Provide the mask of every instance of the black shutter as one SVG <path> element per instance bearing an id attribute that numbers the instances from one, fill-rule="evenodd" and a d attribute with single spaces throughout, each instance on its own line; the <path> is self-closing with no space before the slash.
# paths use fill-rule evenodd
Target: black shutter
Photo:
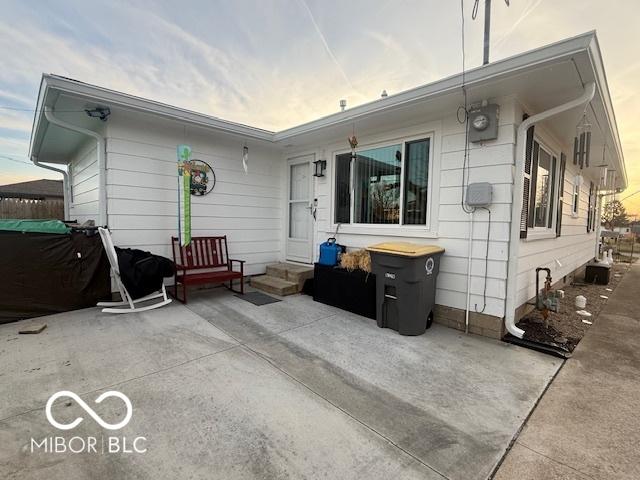
<path id="1" fill-rule="evenodd" d="M 553 211 L 556 200 L 556 190 L 555 179 L 557 175 L 557 164 L 558 164 L 556 156 L 552 156 L 551 165 L 551 190 L 549 200 L 549 211 L 548 222 L 547 226 L 550 230 L 553 226 Z"/>
<path id="2" fill-rule="evenodd" d="M 538 142 L 534 140 L 533 145 L 531 157 L 531 176 L 529 206 L 529 211 L 528 220 L 527 224 L 529 228 L 533 228 L 535 221 L 535 211 L 536 195 L 537 173 L 538 162 L 539 146 Z"/>
<path id="3" fill-rule="evenodd" d="M 526 238 L 527 236 L 528 221 L 529 215 L 529 202 L 531 186 L 532 157 L 533 153 L 534 133 L 534 126 L 532 126 L 527 130 L 526 139 L 526 143 L 524 167 L 523 192 L 521 217 L 520 224 L 520 238 Z"/>
<path id="4" fill-rule="evenodd" d="M 565 186 L 564 186 L 566 163 L 566 155 L 561 152 L 560 159 L 559 173 L 558 194 L 557 216 L 556 225 L 556 237 L 559 237 L 561 234 L 561 229 L 563 213 L 564 197 Z"/>

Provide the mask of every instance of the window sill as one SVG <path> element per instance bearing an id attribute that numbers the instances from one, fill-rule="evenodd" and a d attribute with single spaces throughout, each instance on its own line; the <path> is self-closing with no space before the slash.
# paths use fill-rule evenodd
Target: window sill
<path id="1" fill-rule="evenodd" d="M 410 237 L 421 238 L 438 238 L 437 232 L 430 230 L 423 226 L 415 226 L 385 225 L 357 224 L 341 224 L 338 233 L 339 234 L 369 235 L 390 236 Z M 335 224 L 330 227 L 332 232 L 336 231 L 337 225 Z"/>
<path id="2" fill-rule="evenodd" d="M 556 238 L 556 232 L 552 230 L 548 230 L 540 231 L 530 230 L 527 234 L 527 238 L 523 240 L 527 241 L 535 241 L 540 240 L 551 239 Z"/>

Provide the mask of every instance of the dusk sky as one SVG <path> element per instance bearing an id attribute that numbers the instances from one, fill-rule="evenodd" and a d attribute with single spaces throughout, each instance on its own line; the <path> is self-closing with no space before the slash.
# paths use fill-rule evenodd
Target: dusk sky
<path id="1" fill-rule="evenodd" d="M 393 94 L 461 71 L 461 18 L 459 0 L 327 0 L 143 1 L 130 2 L 108 1 L 0 1 L 0 159 L 0 184 L 39 178 L 56 178 L 48 172 L 27 163 L 28 142 L 41 73 L 53 73 L 258 127 L 279 130 L 338 110 L 338 100 L 346 97 L 349 107 L 377 98 L 383 89 Z M 594 29 L 598 32 L 631 184 L 621 198 L 640 189 L 640 128 L 636 117 L 640 111 L 639 0 L 512 0 L 509 8 L 502 0 L 493 0 L 491 60 L 499 59 Z M 481 64 L 482 44 L 482 12 L 474 22 L 471 18 L 472 0 L 465 0 L 467 68 Z M 625 202 L 631 213 L 640 213 L 640 194 Z"/>

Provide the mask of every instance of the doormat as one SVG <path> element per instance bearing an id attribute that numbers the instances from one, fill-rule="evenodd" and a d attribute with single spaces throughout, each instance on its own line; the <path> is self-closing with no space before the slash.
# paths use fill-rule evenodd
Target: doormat
<path id="1" fill-rule="evenodd" d="M 249 292 L 242 295 L 237 293 L 235 296 L 251 303 L 257 306 L 261 306 L 282 301 L 281 300 L 270 296 L 260 292 Z"/>

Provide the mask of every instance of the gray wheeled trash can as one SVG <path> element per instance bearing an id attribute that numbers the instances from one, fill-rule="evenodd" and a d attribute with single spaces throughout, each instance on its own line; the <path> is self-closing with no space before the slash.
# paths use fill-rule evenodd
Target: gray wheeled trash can
<path id="1" fill-rule="evenodd" d="M 421 335 L 430 327 L 433 320 L 433 311 L 435 304 L 436 280 L 439 269 L 439 260 L 445 249 L 437 246 L 426 246 L 402 242 L 381 243 L 367 248 L 371 255 L 372 271 L 376 276 L 376 317 L 378 326 L 382 328 L 390 328 L 397 331 L 402 335 Z"/>

